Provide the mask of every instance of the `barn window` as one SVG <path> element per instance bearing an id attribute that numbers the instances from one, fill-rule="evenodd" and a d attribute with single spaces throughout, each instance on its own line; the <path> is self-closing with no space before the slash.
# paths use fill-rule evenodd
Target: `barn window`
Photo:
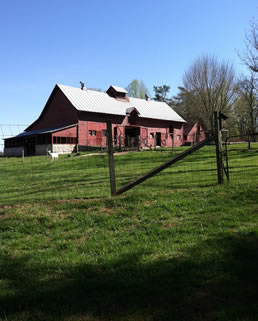
<path id="1" fill-rule="evenodd" d="M 150 133 L 150 138 L 153 139 L 154 137 L 154 133 Z"/>
<path id="2" fill-rule="evenodd" d="M 93 130 L 92 132 L 93 136 L 96 136 L 96 130 Z"/>
<path id="3" fill-rule="evenodd" d="M 177 135 L 177 140 L 180 141 L 181 139 L 181 135 Z"/>
<path id="4" fill-rule="evenodd" d="M 102 136 L 107 136 L 107 130 L 102 130 Z"/>
<path id="5" fill-rule="evenodd" d="M 67 137 L 53 136 L 53 143 L 56 144 L 76 144 L 76 138 L 74 137 Z"/>
<path id="6" fill-rule="evenodd" d="M 89 135 L 92 136 L 93 134 L 92 130 L 89 130 Z"/>

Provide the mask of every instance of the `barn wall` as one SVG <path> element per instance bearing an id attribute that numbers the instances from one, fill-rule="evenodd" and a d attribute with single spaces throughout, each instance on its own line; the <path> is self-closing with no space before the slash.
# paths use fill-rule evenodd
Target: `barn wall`
<path id="1" fill-rule="evenodd" d="M 105 146 L 106 144 L 106 137 L 103 136 L 103 130 L 106 130 L 106 124 L 105 122 L 83 121 L 79 121 L 78 128 L 78 144 L 84 146 Z M 96 131 L 96 135 L 94 135 L 95 133 Z M 91 131 L 91 136 L 90 134 Z"/>
<path id="2" fill-rule="evenodd" d="M 51 135 L 53 136 L 64 137 L 77 137 L 77 128 L 75 125 L 74 127 L 58 131 L 59 132 L 55 132 Z"/>
<path id="3" fill-rule="evenodd" d="M 47 151 L 49 151 L 61 154 L 65 154 L 74 152 L 76 149 L 76 144 L 52 144 L 54 145 L 48 144 L 43 144 L 39 145 L 35 145 L 36 155 L 46 155 Z"/>
<path id="4" fill-rule="evenodd" d="M 187 135 L 187 137 L 184 137 L 183 143 L 185 144 L 189 144 L 196 143 L 196 136 L 198 129 L 198 125 L 196 122 L 192 128 Z M 204 132 L 202 127 L 200 125 L 200 132 L 198 136 L 198 142 L 199 142 L 203 141 L 206 137 L 205 132 Z"/>
<path id="5" fill-rule="evenodd" d="M 183 129 L 178 125 L 174 125 L 174 135 L 170 135 L 169 130 L 169 126 L 165 127 L 142 127 L 141 130 L 141 138 L 145 141 L 147 145 L 155 146 L 155 141 L 157 133 L 161 133 L 161 143 L 162 147 L 164 147 L 181 146 L 183 141 Z M 174 138 L 174 143 L 173 141 Z"/>
<path id="6" fill-rule="evenodd" d="M 78 112 L 71 104 L 61 91 L 60 89 L 56 88 L 47 103 L 45 107 L 37 121 L 32 124 L 29 128 L 29 130 L 36 130 L 50 128 L 62 127 L 77 123 L 78 119 Z"/>
<path id="7" fill-rule="evenodd" d="M 114 115 L 110 114 L 99 113 L 87 112 L 81 112 L 79 115 L 79 120 L 82 121 L 101 122 L 107 122 L 107 120 L 111 120 L 113 124 L 122 124 L 123 120 L 124 120 L 125 116 Z"/>
<path id="8" fill-rule="evenodd" d="M 138 117 L 134 121 L 133 126 L 137 126 L 141 127 L 141 139 L 145 141 L 146 144 L 150 146 L 150 145 L 155 146 L 155 139 L 156 133 L 161 133 L 161 141 L 163 147 L 181 146 L 183 142 L 183 124 L 180 122 L 165 121 L 165 120 L 150 119 Z M 122 125 L 128 126 L 126 125 L 131 126 L 130 117 L 126 117 Z M 169 132 L 169 126 L 174 126 L 174 145 L 172 137 Z M 141 146 L 144 147 L 144 144 Z"/>
<path id="9" fill-rule="evenodd" d="M 37 144 L 39 145 L 35 145 L 35 151 L 36 155 L 46 155 L 47 151 L 51 151 L 51 144 Z"/>
<path id="10" fill-rule="evenodd" d="M 145 144 L 155 146 L 155 136 L 157 132 L 161 134 L 162 146 L 172 147 L 173 146 L 181 146 L 183 143 L 183 128 L 182 123 L 161 120 L 142 118 L 136 118 L 133 124 L 130 121 L 130 117 L 104 114 L 96 113 L 92 113 L 82 112 L 80 115 L 80 119 L 78 123 L 78 139 L 79 145 L 89 146 L 90 145 L 97 145 L 97 146 L 105 144 L 103 138 L 102 131 L 106 129 L 106 121 L 111 119 L 113 129 L 117 126 L 117 134 L 119 137 L 120 133 L 123 137 L 122 142 L 124 144 L 125 126 L 140 127 L 141 129 L 141 139 L 145 141 Z M 174 144 L 172 137 L 169 132 L 169 126 L 173 124 L 174 130 Z M 96 131 L 96 136 L 90 135 L 94 131 Z M 151 138 L 151 134 L 153 134 L 153 138 Z M 101 136 L 102 138 L 102 144 L 101 141 Z"/>
<path id="11" fill-rule="evenodd" d="M 52 147 L 52 152 L 53 152 L 61 154 L 66 154 L 74 152 L 76 149 L 76 144 L 53 144 Z"/>
<path id="12" fill-rule="evenodd" d="M 22 155 L 22 153 L 23 147 L 10 147 L 8 148 L 4 148 L 4 156 L 11 157 L 21 157 Z"/>

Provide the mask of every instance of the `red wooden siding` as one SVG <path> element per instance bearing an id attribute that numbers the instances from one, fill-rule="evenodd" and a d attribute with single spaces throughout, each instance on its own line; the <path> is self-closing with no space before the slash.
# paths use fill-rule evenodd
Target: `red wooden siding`
<path id="1" fill-rule="evenodd" d="M 190 144 L 197 143 L 205 139 L 206 137 L 205 132 L 202 127 L 202 126 L 197 123 L 193 124 L 195 125 L 192 125 L 191 129 L 187 128 L 188 124 L 184 125 L 186 130 L 186 133 L 184 132 L 183 144 Z M 198 128 L 199 126 L 199 130 Z"/>
<path id="2" fill-rule="evenodd" d="M 53 136 L 64 137 L 77 137 L 77 129 L 76 127 L 78 126 L 74 126 L 74 127 L 62 130 L 55 132 L 52 134 Z"/>
<path id="3" fill-rule="evenodd" d="M 48 101 L 39 118 L 31 125 L 28 128 L 30 131 L 35 130 L 51 128 L 64 127 L 73 124 L 77 123 L 78 119 L 78 113 L 58 87 L 56 87 L 50 97 Z"/>

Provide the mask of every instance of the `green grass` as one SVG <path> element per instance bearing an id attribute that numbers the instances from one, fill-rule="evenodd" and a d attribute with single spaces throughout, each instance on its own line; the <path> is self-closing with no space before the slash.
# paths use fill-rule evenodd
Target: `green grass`
<path id="1" fill-rule="evenodd" d="M 151 192 L 144 190 L 130 193 L 114 199 L 106 198 L 97 200 L 63 201 L 54 201 L 46 203 L 9 205 L 0 207 L 0 239 L 1 243 L 0 266 L 0 320 L 10 321 L 33 320 L 157 320 L 224 320 L 253 321 L 258 319 L 257 291 L 258 281 L 258 206 L 257 202 L 258 184 L 254 185 L 240 185 L 172 190 Z"/>
<path id="2" fill-rule="evenodd" d="M 107 154 L 89 155 L 85 154 L 69 157 L 63 154 L 58 161 L 46 160 L 45 156 L 31 157 L 26 157 L 24 162 L 19 158 L 0 158 L 0 203 L 7 204 L 24 201 L 23 202 L 66 199 L 75 199 L 105 197 L 110 195 L 108 160 Z M 191 155 L 144 183 L 145 188 L 152 189 L 188 188 L 193 187 L 213 186 L 217 184 L 215 147 L 211 145 L 206 147 Z M 118 188 L 131 181 L 183 151 L 187 147 L 180 147 L 173 151 L 169 149 L 153 151 L 133 152 L 117 155 L 115 157 L 116 184 Z M 258 143 L 252 143 L 252 149 L 248 150 L 246 144 L 240 144 L 230 145 L 228 154 L 229 158 L 230 178 L 231 182 L 241 183 L 258 180 Z"/>
<path id="3" fill-rule="evenodd" d="M 124 194 L 115 198 L 106 197 L 109 193 L 107 159 L 105 155 L 86 157 L 63 157 L 55 162 L 47 161 L 42 157 L 27 158 L 23 165 L 20 159 L 0 159 L 1 198 L 0 213 L 0 321 L 83 321 L 123 320 L 228 321 L 258 321 L 258 211 L 257 150 L 246 151 L 245 146 L 239 146 L 230 149 L 231 184 L 216 186 L 216 161 L 213 147 L 209 146 Z M 171 150 L 124 154 L 116 157 L 117 182 L 118 187 L 171 157 Z"/>

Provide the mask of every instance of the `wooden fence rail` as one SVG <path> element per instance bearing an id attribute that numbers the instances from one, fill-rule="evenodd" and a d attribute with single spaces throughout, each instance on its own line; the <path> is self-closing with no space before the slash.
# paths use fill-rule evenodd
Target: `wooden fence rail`
<path id="1" fill-rule="evenodd" d="M 167 161 L 161 165 L 157 167 L 146 173 L 146 174 L 139 177 L 135 180 L 125 185 L 116 191 L 116 195 L 119 195 L 127 191 L 137 185 L 152 177 L 167 168 L 181 160 L 200 149 L 212 141 L 214 141 L 215 136 L 211 136 L 206 139 L 198 144 L 183 152 L 179 155 Z"/>

